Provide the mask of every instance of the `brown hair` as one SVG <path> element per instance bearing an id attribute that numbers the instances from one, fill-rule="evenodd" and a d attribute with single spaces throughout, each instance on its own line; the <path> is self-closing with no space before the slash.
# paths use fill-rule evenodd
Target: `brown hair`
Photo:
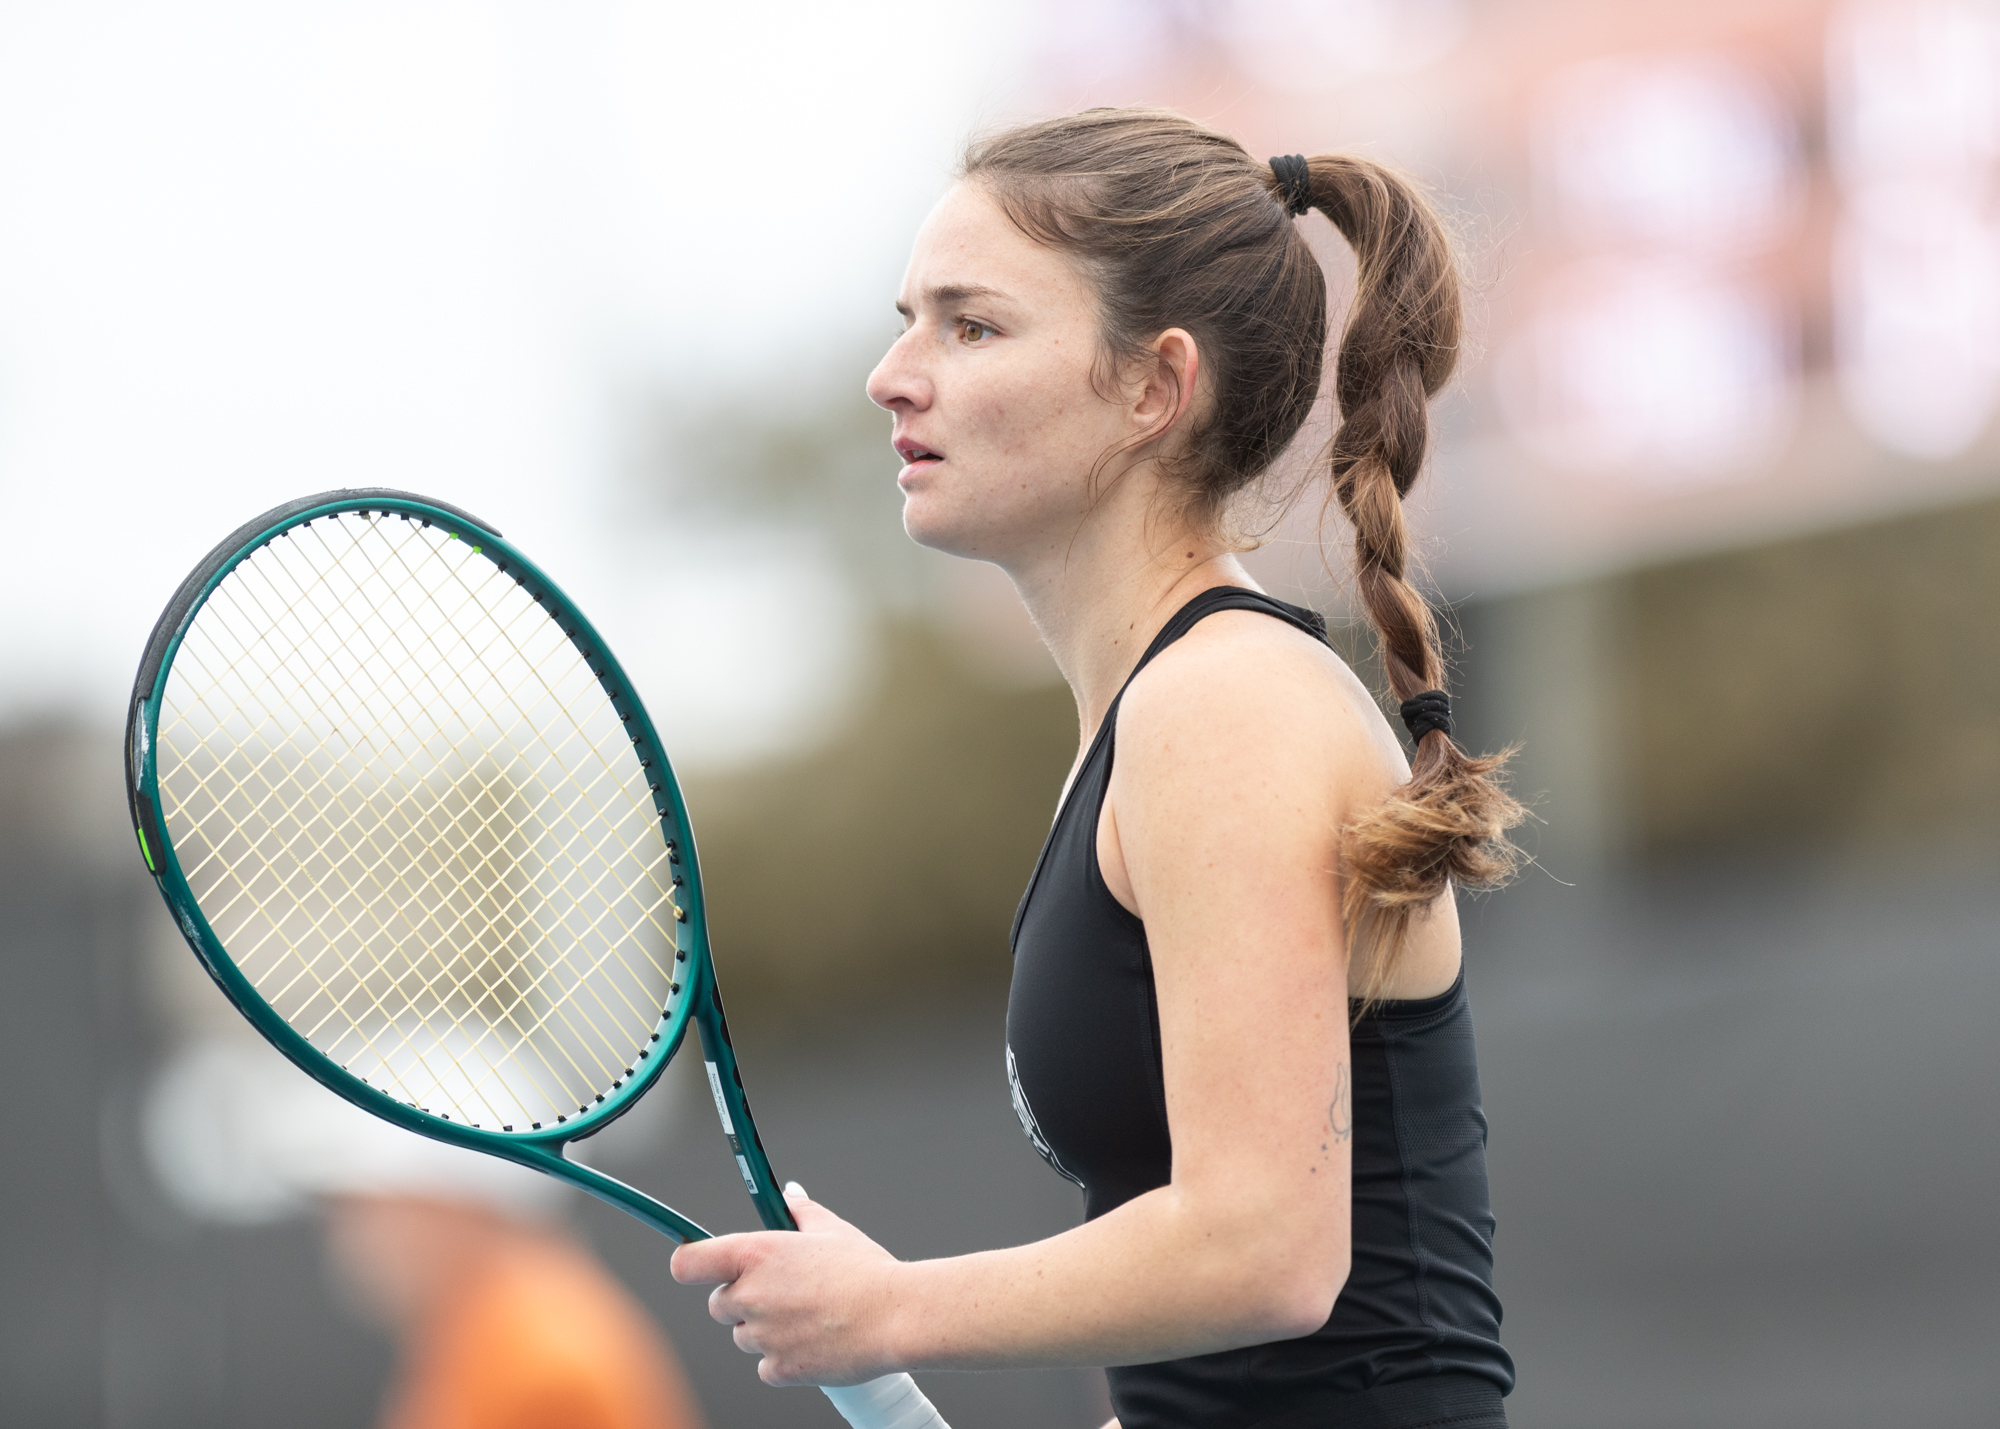
<path id="1" fill-rule="evenodd" d="M 1202 352 L 1208 396 L 1172 460 L 1192 517 L 1215 530 L 1231 500 L 1263 474 L 1303 425 L 1318 392 L 1327 335 L 1326 277 L 1286 208 L 1276 175 L 1232 139 L 1162 109 L 1097 109 L 1006 130 L 970 146 L 961 174 L 988 191 L 1023 232 L 1079 261 L 1099 300 L 1107 377 L 1170 326 L 1190 331 Z M 1434 211 L 1410 181 L 1381 165 L 1347 155 L 1318 155 L 1307 160 L 1309 203 L 1332 221 L 1357 253 L 1357 290 L 1339 345 L 1333 390 L 1341 421 L 1326 457 L 1330 494 L 1354 527 L 1357 581 L 1396 700 L 1445 686 L 1445 669 L 1430 605 L 1405 576 L 1409 542 L 1401 502 L 1422 471 L 1428 438 L 1427 404 L 1456 366 L 1461 326 L 1459 285 L 1450 244 Z M 1524 813 L 1493 777 L 1507 755 L 1472 757 L 1435 729 L 1417 742 L 1410 781 L 1342 831 L 1347 928 L 1379 948 L 1368 983 L 1379 989 L 1394 966 L 1412 916 L 1428 909 L 1452 882 L 1487 887 L 1505 879 L 1518 858 L 1505 833 Z"/>

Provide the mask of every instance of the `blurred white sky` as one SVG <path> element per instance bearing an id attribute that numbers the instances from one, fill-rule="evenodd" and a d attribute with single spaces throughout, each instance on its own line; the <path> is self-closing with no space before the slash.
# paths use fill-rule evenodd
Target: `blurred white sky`
<path id="1" fill-rule="evenodd" d="M 793 542 L 710 541 L 621 530 L 612 470 L 615 394 L 675 383 L 691 395 L 759 378 L 784 405 L 874 320 L 891 333 L 893 288 L 912 234 L 971 127 L 1005 110 L 1022 46 L 1005 0 L 747 4 L 252 0 L 0 0 L 0 502 L 9 536 L 0 570 L 0 719 L 55 705 L 117 719 L 145 634 L 179 578 L 227 529 L 283 499 L 342 485 L 393 485 L 455 501 L 500 526 L 573 593 L 641 678 L 668 739 L 691 759 L 746 754 L 783 737 L 784 686 L 836 678 L 848 639 L 826 562 Z M 693 640 L 670 649 L 661 612 Z"/>
<path id="2" fill-rule="evenodd" d="M 223 531 L 283 499 L 341 485 L 396 485 L 461 503 L 517 539 L 605 628 L 683 764 L 756 757 L 817 726 L 867 671 L 866 621 L 814 531 L 674 526 L 634 511 L 622 468 L 636 412 L 716 398 L 784 420 L 819 411 L 862 340 L 892 335 L 891 295 L 914 229 L 972 128 L 1081 102 L 1176 104 L 1269 152 L 1350 146 L 1413 166 L 1454 193 L 1479 263 L 1472 357 L 1449 405 L 1419 520 L 1437 539 L 1431 567 L 1455 598 L 1484 595 L 1992 489 L 2000 443 L 2000 367 L 1990 335 L 2000 309 L 2000 0 L 1709 0 L 1671 13 L 1631 0 L 905 0 L 717 5 L 655 0 L 283 0 L 0 0 L 0 487 L 9 538 L 0 571 L 0 720 L 53 706 L 115 720 L 145 632 L 177 580 Z"/>

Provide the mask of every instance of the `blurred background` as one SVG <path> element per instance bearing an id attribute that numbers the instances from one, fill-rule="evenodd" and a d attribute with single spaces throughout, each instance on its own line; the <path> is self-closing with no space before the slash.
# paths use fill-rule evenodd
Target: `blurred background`
<path id="1" fill-rule="evenodd" d="M 2000 1386 L 2000 1116 L 2000 657 L 2000 7 L 1989 0 L 857 0 L 853 4 L 0 0 L 0 969 L 0 1066 L 27 1116 L 0 1164 L 0 1419 L 13 1426 L 366 1426 L 394 1366 L 393 1343 L 330 1274 L 311 1201 L 175 1171 L 173 1087 L 232 1030 L 149 887 L 125 824 L 116 742 L 136 655 L 174 584 L 223 531 L 293 495 L 343 485 L 403 486 L 466 506 L 523 543 L 606 629 L 685 769 L 745 1072 L 779 1168 L 907 1257 L 1015 1243 L 1071 1225 L 1080 1208 L 1015 1127 L 1001 1061 L 1007 926 L 1076 743 L 1074 709 L 996 572 L 935 559 L 901 537 L 887 428 L 860 385 L 898 325 L 890 305 L 910 237 L 972 132 L 1086 103 L 1178 106 L 1266 154 L 1358 149 L 1432 183 L 1464 240 L 1475 336 L 1416 505 L 1435 593 L 1450 604 L 1468 742 L 1524 741 L 1516 782 L 1538 812 L 1522 881 L 1466 908 L 1518 1426 L 1929 1426 L 1989 1422 Z M 606 1208 L 575 1202 L 561 1214 L 669 1333 L 711 1425 L 829 1425 L 818 1394 L 769 1390 L 666 1271 L 667 1245 Z M 700 1094 L 680 1069 L 594 1147 L 597 1162 L 721 1228 L 750 1223 Z M 957 1429 L 1100 1422 L 1101 1375 L 930 1376 Z M 1343 535 L 1304 503 L 1256 560 L 1274 591 L 1325 608 L 1367 665 L 1341 583 Z M 1347 259 L 1311 217 L 1337 289 Z"/>

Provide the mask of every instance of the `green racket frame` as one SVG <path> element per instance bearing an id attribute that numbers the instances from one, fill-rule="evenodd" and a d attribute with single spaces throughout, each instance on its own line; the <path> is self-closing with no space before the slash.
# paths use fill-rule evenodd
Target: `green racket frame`
<path id="1" fill-rule="evenodd" d="M 600 1131 L 650 1088 L 683 1041 L 691 1021 L 697 1030 L 721 1121 L 744 1183 L 766 1228 L 797 1229 L 762 1147 L 743 1088 L 712 964 L 696 849 L 680 788 L 646 709 L 623 669 L 591 623 L 551 579 L 489 524 L 449 504 L 386 488 L 329 491 L 280 506 L 239 528 L 214 549 L 182 584 L 152 632 L 130 702 L 125 748 L 128 799 L 140 851 L 190 948 L 233 1005 L 298 1068 L 353 1104 L 410 1131 L 553 1175 L 655 1227 L 677 1242 L 709 1238 L 711 1233 L 659 1200 L 564 1155 L 564 1147 Z M 160 706 L 174 657 L 193 619 L 226 575 L 269 541 L 312 520 L 352 512 L 402 515 L 446 530 L 514 579 L 569 629 L 652 773 L 651 788 L 671 859 L 685 879 L 679 893 L 684 916 L 676 926 L 676 951 L 685 956 L 681 995 L 664 1014 L 635 1074 L 616 1084 L 588 1112 L 539 1130 L 511 1132 L 474 1128 L 396 1100 L 333 1062 L 290 1026 L 257 992 L 234 963 L 197 904 L 161 817 L 156 754 Z"/>

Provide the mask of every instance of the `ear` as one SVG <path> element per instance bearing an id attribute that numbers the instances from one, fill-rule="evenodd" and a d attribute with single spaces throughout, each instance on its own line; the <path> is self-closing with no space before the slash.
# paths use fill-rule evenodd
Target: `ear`
<path id="1" fill-rule="evenodd" d="M 1195 337 L 1184 329 L 1170 327 L 1152 341 L 1138 373 L 1140 380 L 1131 415 L 1137 431 L 1137 443 L 1155 444 L 1176 428 L 1194 402 L 1199 388 L 1201 357 Z"/>

